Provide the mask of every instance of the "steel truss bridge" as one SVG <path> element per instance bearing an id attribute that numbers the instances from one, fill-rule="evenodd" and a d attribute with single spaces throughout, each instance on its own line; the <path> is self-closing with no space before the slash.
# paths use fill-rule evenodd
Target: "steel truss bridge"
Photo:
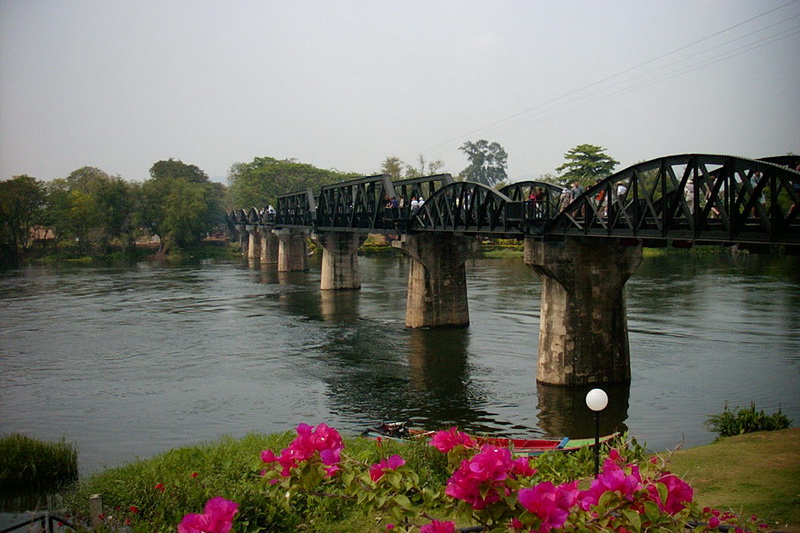
<path id="1" fill-rule="evenodd" d="M 562 188 L 549 183 L 528 181 L 510 184 L 499 191 L 478 183 L 455 181 L 447 174 L 391 182 L 387 175 L 371 176 L 320 187 L 319 192 L 305 191 L 280 195 L 274 215 L 265 208 L 237 209 L 227 215 L 231 225 L 259 226 L 276 229 L 293 228 L 323 232 L 347 232 L 397 234 L 433 232 L 517 239 L 532 237 L 547 240 L 574 236 L 636 241 L 647 247 L 688 247 L 695 244 L 740 245 L 757 251 L 783 247 L 786 253 L 800 253 L 800 172 L 796 171 L 800 156 L 781 156 L 756 160 L 724 155 L 689 154 L 668 156 L 633 165 L 596 183 L 575 199 L 562 199 Z M 424 198 L 423 206 L 412 213 L 411 198 Z M 542 201 L 529 200 L 532 191 L 541 189 Z M 399 207 L 390 207 L 391 198 L 398 198 Z"/>

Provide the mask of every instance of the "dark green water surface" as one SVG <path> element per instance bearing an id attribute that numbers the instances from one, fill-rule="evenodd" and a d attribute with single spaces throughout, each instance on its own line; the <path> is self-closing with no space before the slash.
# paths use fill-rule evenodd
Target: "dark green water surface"
<path id="1" fill-rule="evenodd" d="M 211 440 L 219 436 L 292 430 L 300 423 L 326 423 L 351 436 L 380 419 L 407 420 L 432 430 L 456 424 L 465 429 L 514 436 L 536 435 L 584 437 L 593 435 L 593 417 L 584 404 L 585 392 L 538 386 L 535 381 L 541 283 L 520 259 L 474 259 L 467 264 L 471 326 L 465 329 L 411 330 L 404 327 L 407 262 L 401 257 L 360 258 L 363 288 L 353 292 L 320 292 L 318 264 L 306 273 L 280 274 L 231 261 L 175 267 L 144 264 L 128 268 L 68 268 L 30 267 L 0 274 L 0 435 L 17 431 L 47 439 L 65 438 L 78 444 L 83 474 L 187 444 Z M 627 286 L 633 384 L 608 390 L 611 402 L 602 419 L 603 431 L 626 430 L 653 449 L 672 448 L 683 439 L 688 447 L 709 442 L 715 437 L 702 426 L 706 416 L 738 405 L 783 411 L 800 424 L 800 262 L 795 258 L 674 253 L 646 258 Z"/>

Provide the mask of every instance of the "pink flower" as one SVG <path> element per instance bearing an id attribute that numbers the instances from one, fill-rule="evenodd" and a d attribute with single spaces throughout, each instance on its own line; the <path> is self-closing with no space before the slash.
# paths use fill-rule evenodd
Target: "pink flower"
<path id="1" fill-rule="evenodd" d="M 420 530 L 421 533 L 455 533 L 455 524 L 451 521 L 445 521 L 433 520 L 431 524 L 423 525 Z"/>
<path id="2" fill-rule="evenodd" d="M 178 533 L 227 533 L 231 530 L 233 518 L 238 511 L 238 504 L 218 496 L 207 501 L 203 514 L 191 513 L 186 515 L 178 526 Z"/>
<path id="3" fill-rule="evenodd" d="M 512 472 L 516 475 L 526 477 L 531 477 L 536 473 L 536 469 L 533 469 L 530 465 L 530 459 L 527 457 L 520 457 L 513 461 Z"/>
<path id="4" fill-rule="evenodd" d="M 637 465 L 630 466 L 630 474 L 626 473 L 622 466 L 613 460 L 607 459 L 604 463 L 603 470 L 597 478 L 592 481 L 590 488 L 586 491 L 581 493 L 579 497 L 580 506 L 584 510 L 588 511 L 592 506 L 597 504 L 601 496 L 607 491 L 616 492 L 628 499 L 630 501 L 634 501 L 635 497 L 635 493 L 643 488 L 641 476 Z"/>
<path id="5" fill-rule="evenodd" d="M 477 510 L 483 509 L 486 505 L 496 502 L 499 498 L 498 490 L 504 483 L 514 466 L 509 449 L 488 445 L 483 446 L 479 452 L 469 460 L 464 460 L 448 481 L 445 493 L 449 496 L 468 502 Z"/>
<path id="6" fill-rule="evenodd" d="M 332 476 L 339 468 L 340 455 L 344 445 L 340 434 L 334 429 L 324 424 L 320 424 L 315 428 L 306 424 L 300 424 L 297 429 L 297 436 L 287 448 L 282 451 L 280 456 L 276 456 L 271 450 L 264 450 L 261 454 L 262 461 L 267 464 L 278 463 L 281 468 L 281 475 L 288 478 L 291 474 L 291 469 L 296 468 L 301 463 L 317 456 L 322 463 L 327 466 L 326 471 L 328 477 Z"/>
<path id="7" fill-rule="evenodd" d="M 163 483 L 157 483 L 154 488 L 158 491 L 160 492 L 164 492 L 165 491 L 165 487 Z"/>
<path id="8" fill-rule="evenodd" d="M 648 485 L 648 491 L 652 500 L 656 502 L 661 510 L 669 514 L 673 515 L 685 508 L 684 503 L 691 503 L 693 496 L 693 489 L 685 482 L 676 476 L 668 472 L 664 472 L 656 481 L 665 485 L 668 490 L 667 502 L 662 502 L 661 498 L 655 485 Z"/>
<path id="9" fill-rule="evenodd" d="M 474 441 L 466 434 L 458 431 L 456 427 L 453 427 L 449 430 L 436 432 L 431 439 L 431 445 L 435 447 L 444 454 L 448 452 L 457 446 L 471 447 L 475 447 Z"/>
<path id="10" fill-rule="evenodd" d="M 378 463 L 371 466 L 369 470 L 369 475 L 373 482 L 377 482 L 383 475 L 387 471 L 392 471 L 404 465 L 405 463 L 404 459 L 398 455 L 392 455 L 391 457 L 382 460 Z"/>
<path id="11" fill-rule="evenodd" d="M 541 521 L 540 532 L 545 533 L 554 528 L 560 528 L 567 520 L 570 510 L 577 502 L 579 493 L 576 482 L 555 486 L 550 482 L 543 482 L 531 488 L 520 489 L 518 496 L 519 502 L 530 512 L 536 515 Z"/>

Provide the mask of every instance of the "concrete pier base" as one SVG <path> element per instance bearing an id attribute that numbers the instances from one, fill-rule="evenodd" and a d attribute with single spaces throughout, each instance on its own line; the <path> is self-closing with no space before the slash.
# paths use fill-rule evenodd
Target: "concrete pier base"
<path id="1" fill-rule="evenodd" d="M 361 285 L 357 251 L 368 235 L 349 232 L 317 232 L 311 234 L 311 239 L 322 248 L 321 279 L 320 290 L 351 290 L 360 289 Z"/>
<path id="2" fill-rule="evenodd" d="M 577 386 L 608 383 L 629 383 L 631 378 L 626 309 L 624 285 L 642 261 L 642 246 L 623 246 L 610 239 L 608 244 L 600 244 L 596 239 L 590 244 L 583 244 L 579 238 L 569 238 L 559 242 L 542 242 L 531 239 L 525 239 L 525 262 L 543 279 L 539 340 L 537 382 L 565 386 Z"/>
<path id="3" fill-rule="evenodd" d="M 408 279 L 406 317 L 406 326 L 411 328 L 430 327 L 453 327 L 469 325 L 469 313 L 467 295 L 465 261 L 478 244 L 475 238 L 456 235 L 436 234 L 402 235 L 401 240 L 392 242 L 392 246 L 412 259 Z"/>
<path id="4" fill-rule="evenodd" d="M 247 258 L 252 262 L 260 257 L 260 230 L 254 225 L 247 225 L 246 229 L 248 237 L 247 252 Z"/>
<path id="5" fill-rule="evenodd" d="M 266 230 L 262 229 L 261 232 L 260 255 L 260 260 L 262 265 L 274 264 L 278 263 L 279 249 L 279 238 L 270 230 Z"/>
<path id="6" fill-rule="evenodd" d="M 278 254 L 278 272 L 284 272 L 305 271 L 309 270 L 308 259 L 308 246 L 305 232 L 296 232 L 289 229 L 281 229 L 274 232 L 279 241 Z"/>

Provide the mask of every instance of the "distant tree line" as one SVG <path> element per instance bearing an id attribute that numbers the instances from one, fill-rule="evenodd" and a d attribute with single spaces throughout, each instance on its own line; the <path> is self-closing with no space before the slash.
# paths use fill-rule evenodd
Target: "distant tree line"
<path id="1" fill-rule="evenodd" d="M 276 205 L 278 195 L 310 189 L 318 190 L 320 186 L 360 177 L 361 174 L 322 169 L 291 159 L 281 160 L 269 157 L 257 157 L 249 163 L 234 163 L 228 174 L 228 186 L 210 181 L 206 173 L 196 166 L 173 159 L 159 161 L 150 168 L 150 178 L 141 183 L 126 181 L 94 167 L 81 167 L 65 178 L 44 182 L 25 174 L 0 182 L 0 264 L 14 264 L 38 241 L 60 250 L 71 251 L 78 255 L 104 255 L 115 249 L 132 252 L 138 239 L 158 237 L 161 255 L 175 249 L 187 249 L 197 246 L 205 236 L 223 226 L 227 209 Z M 565 163 L 556 169 L 559 175 L 546 174 L 544 180 L 564 183 L 577 181 L 586 186 L 611 174 L 617 163 L 598 146 L 583 144 L 565 153 Z M 501 188 L 507 180 L 507 154 L 499 143 L 480 140 L 476 142 L 465 142 L 460 148 L 467 156 L 469 164 L 456 178 Z M 385 159 L 379 170 L 395 180 L 431 175 L 442 172 L 444 164 L 441 160 L 427 160 L 421 154 L 414 165 L 408 165 L 393 155 Z"/>
<path id="2" fill-rule="evenodd" d="M 47 246 L 79 256 L 108 254 L 114 248 L 131 252 L 138 238 L 158 236 L 162 254 L 173 248 L 188 248 L 194 246 L 224 220 L 225 186 L 211 181 L 198 167 L 171 159 L 154 164 L 150 170 L 150 178 L 143 183 L 129 182 L 94 167 L 83 167 L 72 172 L 68 177 L 47 182 L 25 175 L 0 182 L 0 262 L 14 264 L 31 248 L 34 240 L 47 242 Z"/>

